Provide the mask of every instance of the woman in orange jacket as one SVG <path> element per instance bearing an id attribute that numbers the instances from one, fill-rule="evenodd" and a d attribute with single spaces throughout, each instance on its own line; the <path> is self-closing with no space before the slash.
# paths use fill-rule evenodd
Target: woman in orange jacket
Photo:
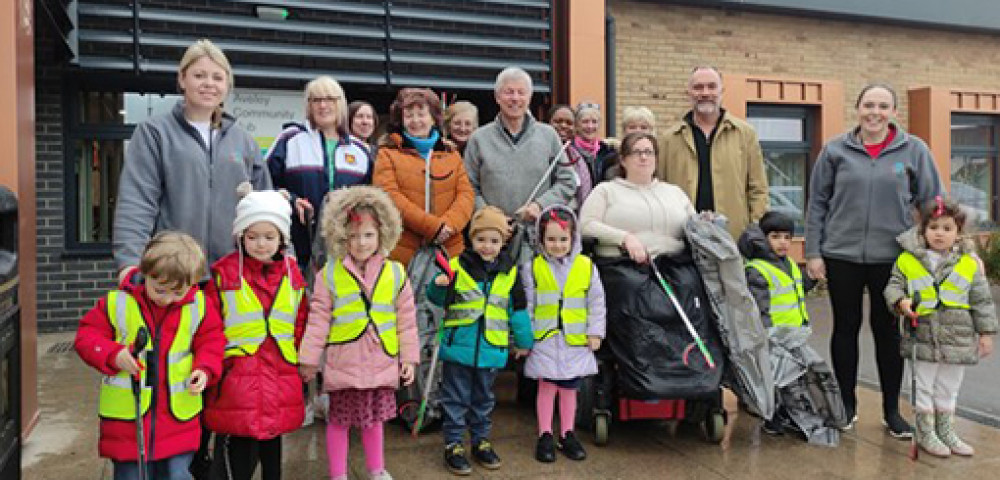
<path id="1" fill-rule="evenodd" d="M 471 217 L 474 205 L 475 195 L 460 155 L 452 144 L 441 137 L 442 111 L 439 98 L 432 90 L 424 88 L 402 88 L 390 109 L 388 134 L 381 140 L 372 183 L 387 191 L 402 216 L 404 229 L 401 239 L 389 257 L 406 265 L 420 246 L 435 243 L 443 245 L 451 257 L 463 252 L 464 244 L 461 233 Z"/>

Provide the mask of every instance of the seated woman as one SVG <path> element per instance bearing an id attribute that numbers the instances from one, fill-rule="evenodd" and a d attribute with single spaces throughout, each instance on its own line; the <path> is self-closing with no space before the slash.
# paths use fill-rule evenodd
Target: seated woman
<path id="1" fill-rule="evenodd" d="M 654 176 L 657 154 L 656 140 L 650 133 L 632 133 L 622 140 L 620 177 L 597 185 L 585 201 L 580 214 L 583 236 L 596 239 L 595 261 L 605 288 L 607 307 L 607 350 L 600 356 L 605 360 L 615 360 L 618 389 L 629 398 L 644 399 L 669 398 L 696 398 L 717 394 L 721 377 L 722 350 L 710 316 L 708 300 L 697 269 L 685 247 L 684 225 L 695 212 L 689 198 L 677 187 L 657 180 Z M 702 356 L 697 348 L 691 348 L 696 342 L 679 314 L 672 306 L 660 277 L 671 287 L 670 292 L 682 307 L 694 330 L 707 346 L 710 356 Z M 708 358 L 713 358 L 717 368 L 711 368 Z"/>

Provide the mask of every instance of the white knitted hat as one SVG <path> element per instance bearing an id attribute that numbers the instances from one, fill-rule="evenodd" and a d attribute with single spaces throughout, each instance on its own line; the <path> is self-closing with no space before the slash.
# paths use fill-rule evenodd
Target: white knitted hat
<path id="1" fill-rule="evenodd" d="M 236 208 L 236 215 L 233 225 L 232 233 L 234 237 L 239 237 L 245 229 L 254 223 L 261 221 L 266 221 L 275 225 L 283 237 L 284 242 L 288 244 L 291 240 L 290 236 L 291 208 L 288 197 L 283 192 L 270 190 L 262 191 L 253 191 L 249 183 L 243 183 L 237 189 L 237 193 L 242 196 Z"/>

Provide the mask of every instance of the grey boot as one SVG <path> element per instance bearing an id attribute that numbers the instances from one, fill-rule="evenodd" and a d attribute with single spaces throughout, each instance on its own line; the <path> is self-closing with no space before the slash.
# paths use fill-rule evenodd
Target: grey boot
<path id="1" fill-rule="evenodd" d="M 972 456 L 974 453 L 974 448 L 961 440 L 955 431 L 954 426 L 954 412 L 938 411 L 935 415 L 935 420 L 936 432 L 942 443 L 948 447 L 953 454 L 964 456 Z"/>
<path id="2" fill-rule="evenodd" d="M 951 449 L 941 441 L 936 432 L 935 425 L 935 415 L 932 413 L 918 413 L 916 415 L 917 430 L 916 432 L 918 445 L 929 454 L 940 457 L 948 457 L 951 453 Z"/>

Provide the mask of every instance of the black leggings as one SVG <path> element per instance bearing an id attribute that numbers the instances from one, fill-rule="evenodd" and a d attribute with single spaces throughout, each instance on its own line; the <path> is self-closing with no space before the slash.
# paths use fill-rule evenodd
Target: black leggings
<path id="1" fill-rule="evenodd" d="M 845 407 L 852 412 L 857 412 L 855 391 L 858 373 L 859 353 L 858 339 L 863 318 L 863 296 L 866 286 L 869 293 L 870 325 L 874 339 L 877 367 L 883 400 L 883 414 L 898 412 L 898 401 L 903 369 L 903 361 L 900 355 L 900 337 L 895 319 L 886 304 L 883 293 L 891 273 L 892 264 L 861 264 L 833 259 L 825 258 L 830 299 L 834 317 L 831 341 L 831 353 L 835 374 L 841 390 Z"/>
<path id="2" fill-rule="evenodd" d="M 223 435 L 216 435 L 214 459 L 217 465 L 212 469 L 217 473 L 215 477 L 227 480 L 251 480 L 258 462 L 262 465 L 262 480 L 281 480 L 281 466 L 282 444 L 280 436 L 267 440 L 257 440 L 252 438 Z"/>

